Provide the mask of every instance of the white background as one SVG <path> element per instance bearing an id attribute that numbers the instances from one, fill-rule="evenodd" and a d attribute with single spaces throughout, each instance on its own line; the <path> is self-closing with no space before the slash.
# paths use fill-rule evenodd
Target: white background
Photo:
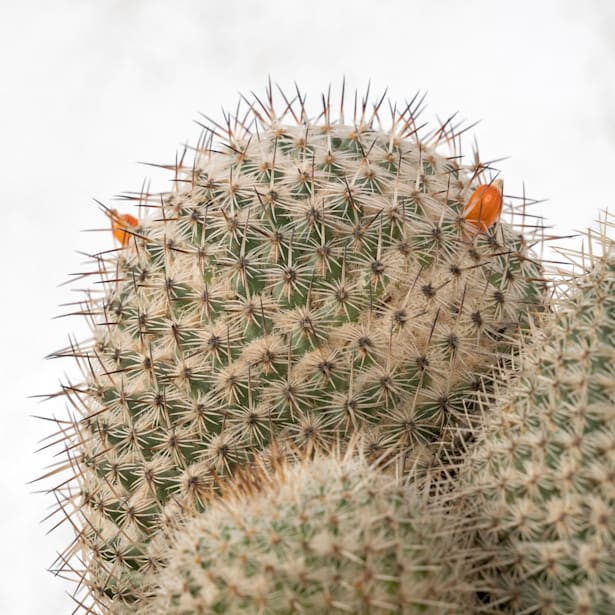
<path id="1" fill-rule="evenodd" d="M 81 339 L 88 334 L 80 319 L 51 319 L 67 310 L 57 306 L 80 298 L 70 286 L 57 286 L 85 267 L 83 253 L 112 248 L 110 232 L 81 232 L 108 226 L 93 198 L 112 206 L 114 194 L 139 188 L 148 175 L 157 189 L 168 187 L 168 177 L 135 162 L 172 162 L 183 143 L 198 139 L 198 112 L 221 119 L 221 107 L 233 109 L 239 92 L 263 92 L 268 76 L 290 90 L 295 80 L 313 103 L 330 83 L 338 87 L 344 74 L 350 87 L 364 88 L 370 78 L 375 95 L 388 86 L 390 98 L 402 103 L 419 90 L 428 92 L 426 119 L 459 113 L 462 119 L 483 121 L 467 135 L 466 152 L 476 137 L 483 159 L 510 157 L 499 164 L 508 195 L 526 194 L 547 201 L 532 208 L 563 234 L 590 224 L 601 207 L 613 206 L 612 179 L 615 166 L 615 2 L 529 1 L 325 0 L 201 0 L 94 0 L 0 1 L 0 344 L 0 551 L 0 614 L 56 614 L 71 613 L 70 585 L 45 571 L 71 538 L 68 527 L 45 535 L 52 523 L 40 523 L 54 499 L 30 494 L 41 485 L 25 485 L 53 461 L 47 453 L 33 454 L 39 440 L 52 433 L 52 424 L 30 418 L 30 414 L 62 416 L 64 401 L 39 402 L 27 396 L 57 391 L 60 380 L 77 373 L 71 361 L 44 361 L 43 356 L 67 344 L 69 333 Z"/>

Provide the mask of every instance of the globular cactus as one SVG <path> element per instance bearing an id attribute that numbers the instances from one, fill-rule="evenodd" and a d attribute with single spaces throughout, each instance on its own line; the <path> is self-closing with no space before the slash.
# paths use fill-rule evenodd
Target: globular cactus
<path id="1" fill-rule="evenodd" d="M 495 407 L 486 408 L 484 433 L 459 471 L 456 500 L 462 503 L 486 559 L 472 582 L 483 596 L 487 612 L 562 614 L 615 614 L 615 244 L 607 238 L 606 229 L 590 238 L 590 257 L 582 263 L 584 271 L 570 282 L 552 323 L 539 333 L 537 341 L 526 349 L 516 378 L 507 373 L 495 396 Z"/>
<path id="2" fill-rule="evenodd" d="M 302 97 L 275 110 L 270 91 L 266 102 L 256 99 L 245 112 L 227 117 L 225 126 L 211 124 L 196 152 L 193 166 L 176 165 L 176 191 L 158 196 L 139 195 L 140 220 L 111 213 L 115 235 L 124 245 L 118 252 L 99 255 L 101 297 L 88 299 L 83 311 L 92 318 L 94 343 L 59 353 L 76 356 L 82 365 L 85 382 L 64 387 L 77 414 L 71 426 L 60 423 L 72 477 L 54 491 L 78 535 L 61 568 L 78 569 L 81 583 L 102 608 L 114 609 L 137 600 L 142 577 L 150 566 L 145 547 L 179 509 L 187 514 L 204 509 L 217 483 L 274 442 L 277 449 L 322 450 L 361 431 L 370 458 L 386 458 L 400 473 L 426 460 L 468 424 L 481 376 L 505 356 L 544 298 L 541 270 L 529 251 L 528 239 L 499 218 L 501 183 L 485 184 L 475 193 L 486 165 L 462 166 L 455 133 L 447 124 L 422 139 L 417 124 L 418 102 L 392 112 L 389 128 L 380 125 L 382 99 L 370 109 L 366 101 L 356 105 L 353 120 L 346 124 L 342 99 L 339 119 L 334 119 L 328 96 L 319 117 L 309 120 Z M 437 148 L 444 143 L 454 146 L 446 155 Z"/>
<path id="3" fill-rule="evenodd" d="M 424 495 L 406 488 L 356 455 L 341 459 L 334 453 L 277 468 L 271 475 L 262 470 L 245 478 L 245 489 L 237 488 L 212 504 L 204 513 L 181 524 L 180 528 L 152 545 L 163 565 L 149 580 L 153 597 L 144 601 L 137 613 L 144 615 L 284 614 L 295 613 L 318 615 L 339 613 L 368 614 L 474 614 L 471 592 L 462 580 L 466 553 L 453 541 L 454 529 L 440 510 L 430 509 Z"/>

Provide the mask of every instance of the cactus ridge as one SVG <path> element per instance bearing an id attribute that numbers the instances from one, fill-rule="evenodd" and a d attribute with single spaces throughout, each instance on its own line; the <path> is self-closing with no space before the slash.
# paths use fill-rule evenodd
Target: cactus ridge
<path id="1" fill-rule="evenodd" d="M 193 164 L 174 164 L 175 190 L 164 195 L 131 195 L 140 206 L 139 225 L 125 228 L 131 238 L 122 249 L 96 257 L 101 296 L 88 295 L 82 312 L 92 321 L 93 343 L 72 346 L 57 354 L 78 357 L 84 382 L 64 386 L 75 416 L 68 425 L 59 420 L 70 477 L 54 489 L 60 508 L 78 532 L 76 541 L 61 558 L 58 570 L 76 572 L 92 601 L 110 608 L 136 601 L 142 577 L 153 564 L 146 555 L 147 543 L 177 515 L 204 510 L 220 481 L 271 445 L 309 450 L 324 449 L 361 432 L 370 458 L 387 457 L 400 473 L 425 461 L 469 423 L 482 375 L 507 354 L 543 300 L 542 271 L 529 250 L 529 239 L 502 220 L 484 232 L 463 218 L 464 204 L 489 167 L 477 160 L 470 166 L 461 165 L 457 134 L 448 122 L 425 136 L 417 120 L 422 101 L 415 99 L 400 111 L 392 105 L 389 125 L 381 123 L 383 98 L 372 106 L 355 98 L 355 116 L 346 124 L 343 102 L 336 120 L 330 98 L 325 95 L 321 114 L 310 120 L 301 95 L 276 110 L 271 92 L 225 119 L 225 125 L 210 123 L 196 149 Z"/>

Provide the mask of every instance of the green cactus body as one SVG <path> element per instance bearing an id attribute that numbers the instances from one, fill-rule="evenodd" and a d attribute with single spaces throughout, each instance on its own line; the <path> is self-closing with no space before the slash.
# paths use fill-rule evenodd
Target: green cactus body
<path id="1" fill-rule="evenodd" d="M 100 257 L 105 298 L 88 302 L 88 310 L 94 317 L 94 345 L 74 351 L 84 366 L 85 384 L 66 388 L 79 414 L 70 433 L 63 427 L 76 480 L 56 490 L 70 516 L 75 508 L 86 584 L 101 605 L 130 604 L 137 596 L 140 576 L 150 566 L 143 549 L 173 511 L 202 511 L 216 482 L 275 441 L 278 448 L 318 449 L 362 431 L 370 457 L 389 457 L 401 471 L 420 462 L 467 423 L 481 375 L 504 356 L 542 298 L 541 269 L 529 256 L 526 240 L 502 221 L 483 234 L 463 219 L 463 208 L 484 166 L 464 167 L 435 149 L 446 134 L 444 127 L 423 143 L 417 135 L 415 108 L 393 113 L 390 130 L 379 127 L 379 107 L 360 107 L 351 125 L 332 120 L 327 101 L 321 117 L 308 121 L 302 105 L 287 105 L 281 115 L 267 106 L 250 108 L 242 119 L 230 118 L 221 144 L 212 144 L 222 129 L 214 125 L 191 168 L 178 167 L 176 193 L 142 199 L 154 212 L 143 218 L 127 248 Z"/>
<path id="2" fill-rule="evenodd" d="M 615 608 L 615 252 L 593 260 L 592 270 L 575 280 L 554 321 L 535 345 L 529 347 L 513 385 L 500 391 L 502 401 L 487 414 L 485 434 L 460 472 L 462 501 L 468 505 L 482 550 L 490 557 L 476 583 L 492 607 L 511 613 L 614 614 Z"/>
<path id="3" fill-rule="evenodd" d="M 142 615 L 251 614 L 286 615 L 292 613 L 322 615 L 327 613 L 380 614 L 436 613 L 458 615 L 473 613 L 467 589 L 460 581 L 463 560 L 453 556 L 451 531 L 447 530 L 444 515 L 427 509 L 425 500 L 357 457 L 338 460 L 334 454 L 327 457 L 317 457 L 279 470 L 257 489 L 215 501 L 204 513 L 185 522 L 180 529 L 155 544 L 165 565 L 152 579 L 154 597 L 143 602 Z"/>

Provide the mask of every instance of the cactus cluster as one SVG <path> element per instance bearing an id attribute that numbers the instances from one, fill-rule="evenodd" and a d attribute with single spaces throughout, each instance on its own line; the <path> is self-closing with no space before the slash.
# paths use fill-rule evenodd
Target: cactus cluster
<path id="1" fill-rule="evenodd" d="M 228 494 L 213 503 L 203 514 L 187 521 L 156 546 L 162 566 L 153 580 L 154 600 L 144 602 L 143 614 L 180 615 L 230 613 L 281 615 L 294 612 L 317 615 L 328 613 L 383 614 L 472 613 L 470 592 L 460 582 L 463 559 L 454 557 L 445 515 L 429 511 L 421 494 L 414 493 L 355 455 L 339 459 L 335 453 L 280 467 L 270 475 L 261 470 L 250 477 L 246 490 Z"/>
<path id="2" fill-rule="evenodd" d="M 75 416 L 60 425 L 68 473 L 52 491 L 77 534 L 57 568 L 78 575 L 80 601 L 89 613 L 235 613 L 352 613 L 609 612 L 615 602 L 613 465 L 615 269 L 614 256 L 593 259 L 591 273 L 575 278 L 560 304 L 548 306 L 542 268 L 530 248 L 534 236 L 499 219 L 502 186 L 485 163 L 462 164 L 457 135 L 448 123 L 429 133 L 418 126 L 418 99 L 382 120 L 384 101 L 356 100 L 350 115 L 342 96 L 337 117 L 328 94 L 317 117 L 310 117 L 302 95 L 276 109 L 271 90 L 219 124 L 208 125 L 191 164 L 174 166 L 175 190 L 161 195 L 138 195 L 138 217 L 109 213 L 120 248 L 97 256 L 99 296 L 89 293 L 82 309 L 92 323 L 92 341 L 56 353 L 78 357 L 84 380 L 64 386 Z M 439 467 L 430 489 L 422 490 L 423 468 Z"/>
<path id="3" fill-rule="evenodd" d="M 485 422 L 478 441 L 459 473 L 459 496 L 486 559 L 475 580 L 489 608 L 511 613 L 592 613 L 605 615 L 615 612 L 615 250 L 605 231 L 590 238 L 599 252 L 584 263 L 587 269 L 568 283 L 567 295 L 558 306 L 556 316 L 524 353 L 513 384 L 503 382 L 495 396 L 495 408 L 485 413 Z"/>

